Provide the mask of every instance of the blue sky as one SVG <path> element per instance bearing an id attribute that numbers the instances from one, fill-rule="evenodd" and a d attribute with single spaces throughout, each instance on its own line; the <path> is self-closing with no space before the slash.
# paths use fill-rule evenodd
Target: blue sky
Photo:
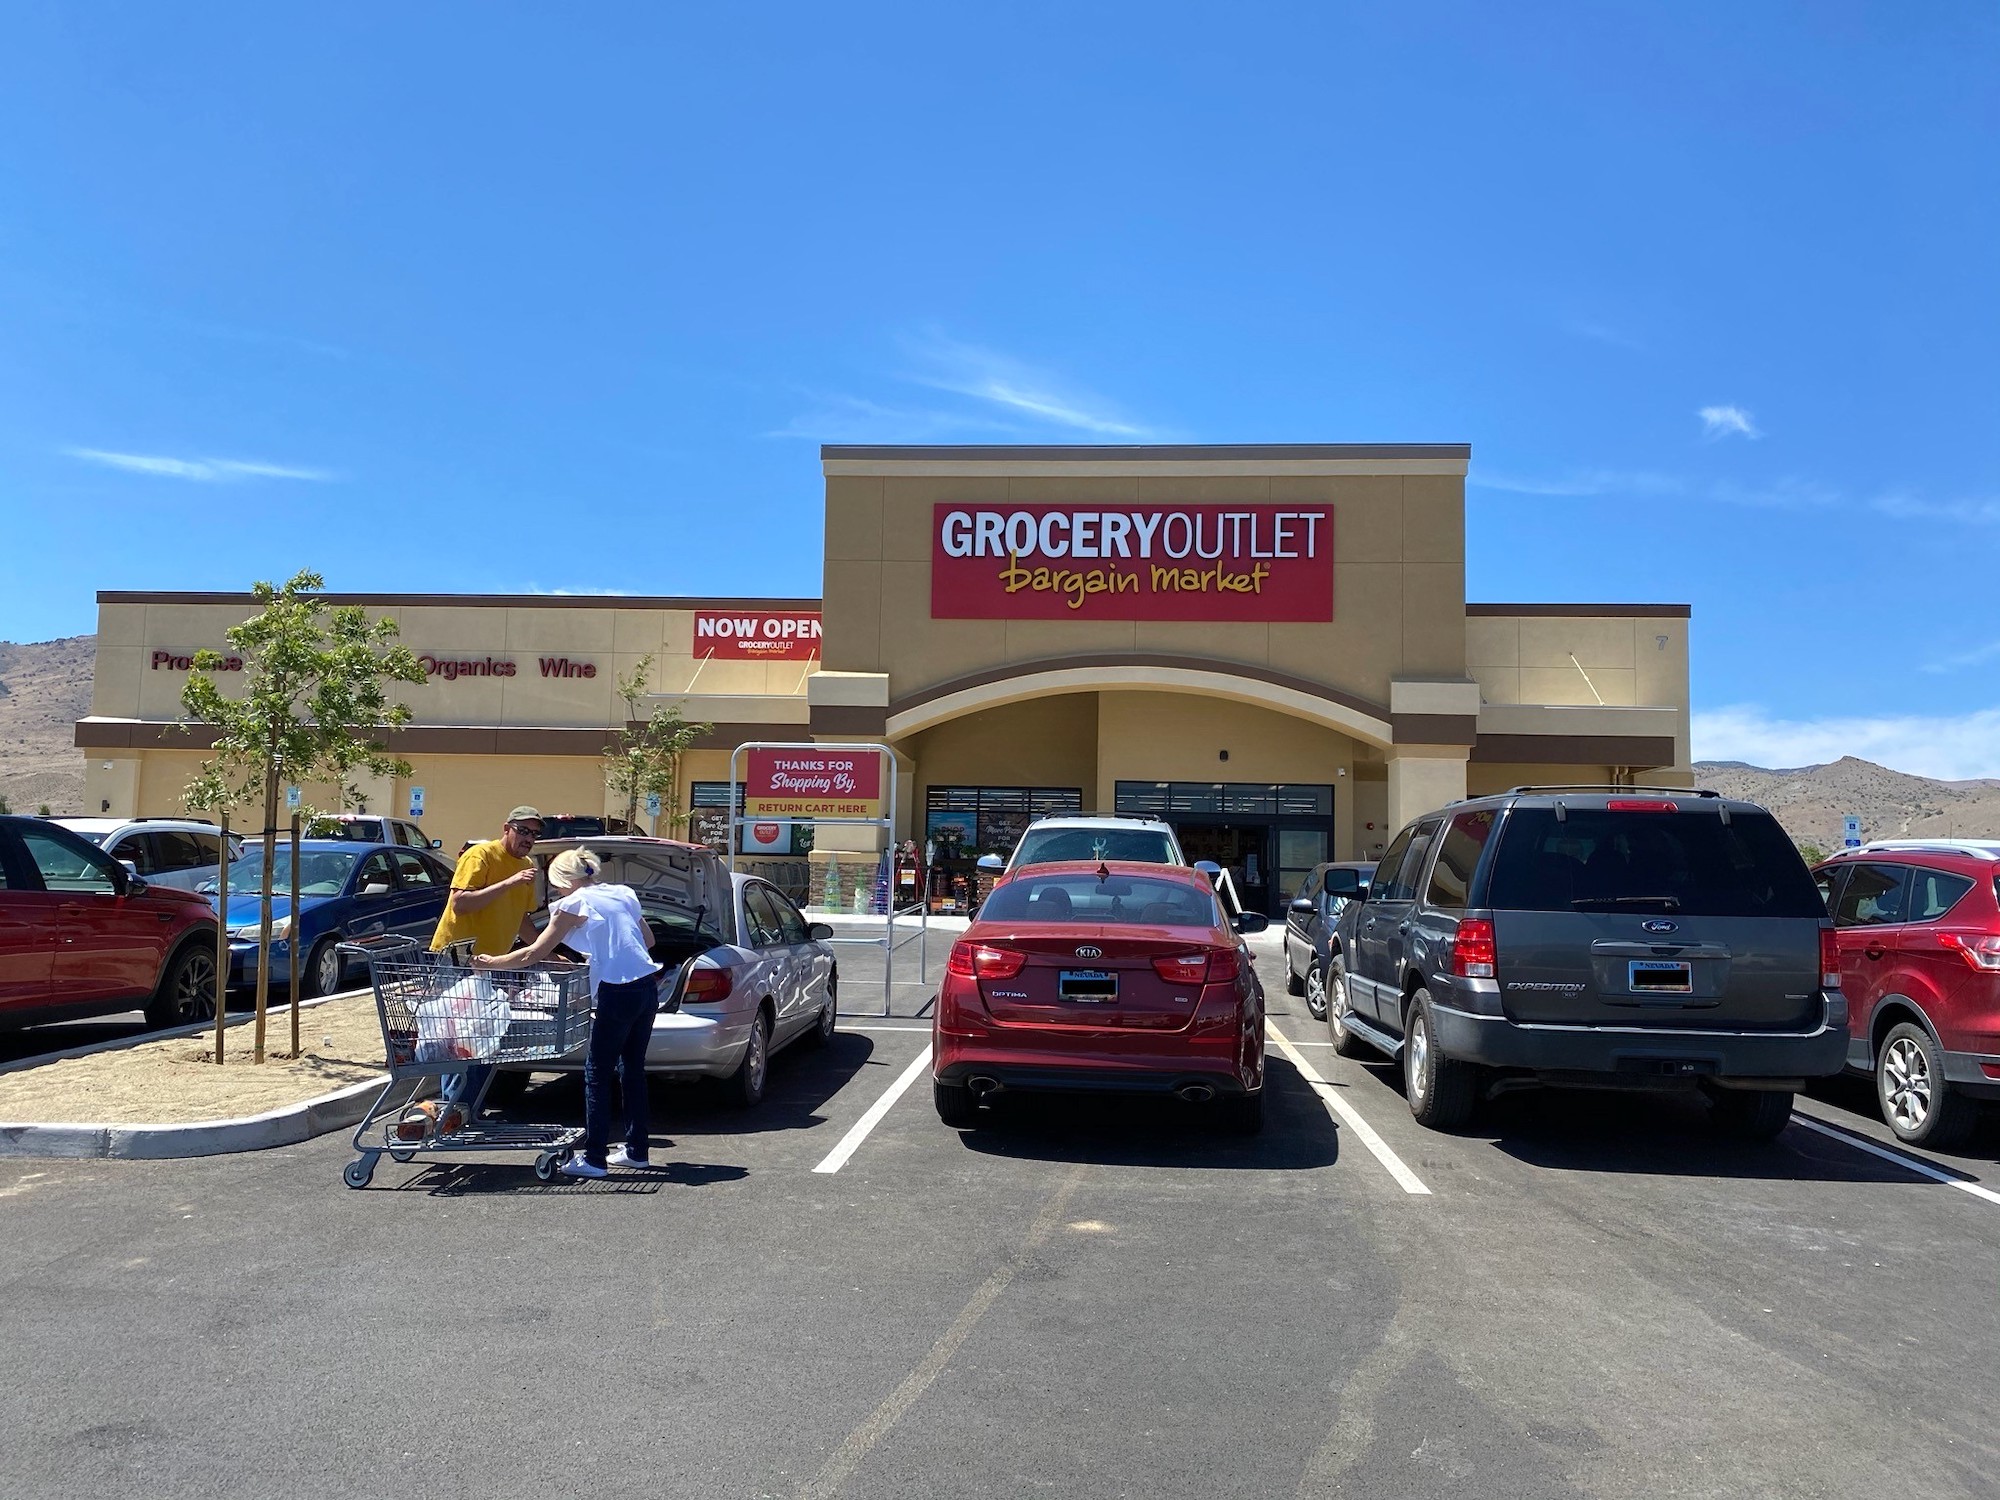
<path id="1" fill-rule="evenodd" d="M 2000 11 L 1986 3 L 1093 5 L 81 6 L 12 2 L 0 18 L 0 638 L 89 631 L 98 587 L 232 588 L 312 564 L 345 589 L 801 593 L 818 590 L 820 441 L 1471 441 L 1470 596 L 1490 600 L 1681 600 L 1694 605 L 1697 753 L 1795 765 L 1851 751 L 1931 774 L 2000 775 L 2000 486 L 1992 440 L 2000 414 Z"/>

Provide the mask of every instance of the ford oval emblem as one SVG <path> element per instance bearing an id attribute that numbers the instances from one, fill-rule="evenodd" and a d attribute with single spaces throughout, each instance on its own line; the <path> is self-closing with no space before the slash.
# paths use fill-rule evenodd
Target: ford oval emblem
<path id="1" fill-rule="evenodd" d="M 1646 921 L 1642 925 L 1642 929 L 1646 932 L 1652 934 L 1669 934 L 1678 931 L 1678 924 L 1672 921 L 1655 919 Z"/>
<path id="2" fill-rule="evenodd" d="M 1102 957 L 1103 951 L 1100 947 L 1092 945 L 1082 945 L 1074 949 L 1074 956 L 1081 958 L 1089 958 L 1093 959 Z"/>

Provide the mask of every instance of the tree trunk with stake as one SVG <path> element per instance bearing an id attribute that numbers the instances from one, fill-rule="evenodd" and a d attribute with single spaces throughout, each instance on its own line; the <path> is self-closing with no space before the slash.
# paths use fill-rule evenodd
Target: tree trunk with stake
<path id="1" fill-rule="evenodd" d="M 228 913 L 230 866 L 230 828 L 227 810 L 220 813 L 220 844 L 217 896 L 218 922 L 216 946 L 215 1014 L 214 1060 L 218 1066 L 224 1062 L 227 985 L 230 968 Z"/>
<path id="2" fill-rule="evenodd" d="M 253 1061 L 258 1064 L 265 1062 L 265 1055 L 272 933 L 272 916 L 278 787 L 275 744 L 266 777 L 263 834 L 263 865 L 260 884 L 260 917 L 259 962 L 255 999 Z"/>
<path id="3" fill-rule="evenodd" d="M 301 813 L 293 812 L 290 824 L 290 886 L 288 955 L 289 959 L 289 994 L 291 1013 L 291 1041 L 290 1058 L 297 1059 L 301 1054 L 301 990 L 299 965 L 300 933 L 300 869 Z"/>

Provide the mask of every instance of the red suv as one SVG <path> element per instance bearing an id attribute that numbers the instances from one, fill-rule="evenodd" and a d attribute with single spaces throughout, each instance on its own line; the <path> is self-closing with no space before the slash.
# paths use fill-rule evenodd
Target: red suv
<path id="1" fill-rule="evenodd" d="M 1213 887 L 1197 871 L 1145 862 L 1040 864 L 1000 880 L 949 957 L 933 1020 L 933 1098 L 942 1121 L 958 1129 L 975 1126 L 980 1104 L 1008 1091 L 1113 1091 L 1169 1094 L 1213 1110 L 1227 1128 L 1248 1134 L 1261 1128 L 1264 1050 L 1264 996 L 1240 935 L 1267 925 L 1259 914 L 1225 919 Z"/>
<path id="2" fill-rule="evenodd" d="M 0 1027 L 8 1029 L 141 1008 L 154 1027 L 212 1018 L 215 998 L 216 913 L 206 898 L 194 892 L 149 884 L 71 830 L 38 818 L 0 815 Z"/>
<path id="3" fill-rule="evenodd" d="M 1908 840 L 1873 843 L 1835 855 L 1813 871 L 1836 928 L 1842 976 L 1852 1020 L 1848 1067 L 1874 1075 L 1881 1114 L 1899 1140 L 1940 1149 L 1962 1140 L 1975 1122 L 1980 1100 L 2000 1098 L 2000 841 Z"/>

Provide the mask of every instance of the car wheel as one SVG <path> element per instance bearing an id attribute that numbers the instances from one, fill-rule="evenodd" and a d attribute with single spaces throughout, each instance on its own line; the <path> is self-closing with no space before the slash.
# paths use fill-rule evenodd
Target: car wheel
<path id="1" fill-rule="evenodd" d="M 1318 958 L 1314 957 L 1310 962 L 1301 986 L 1307 1009 L 1314 1020 L 1326 1020 L 1329 1015 L 1329 999 L 1327 991 L 1325 973 Z"/>
<path id="2" fill-rule="evenodd" d="M 725 1087 L 731 1102 L 741 1108 L 756 1107 L 764 1097 L 768 1071 L 770 1023 L 766 1012 L 760 1009 L 755 1019 L 743 1057 L 737 1069 L 726 1081 Z"/>
<path id="3" fill-rule="evenodd" d="M 345 968 L 344 962 L 337 950 L 337 937 L 329 936 L 321 939 L 311 951 L 301 979 L 305 997 L 313 998 L 334 994 L 339 991 Z"/>
<path id="4" fill-rule="evenodd" d="M 1332 1046 L 1337 1055 L 1350 1058 L 1360 1057 L 1375 1050 L 1358 1034 L 1344 1023 L 1352 1011 L 1348 977 L 1341 959 L 1335 958 L 1330 962 L 1324 983 L 1325 1002 L 1324 1013 Z"/>
<path id="5" fill-rule="evenodd" d="M 1790 1120 L 1794 1097 L 1791 1090 L 1716 1089 L 1709 1090 L 1711 1122 L 1718 1131 L 1732 1139 L 1749 1142 L 1769 1141 L 1781 1133 Z"/>
<path id="6" fill-rule="evenodd" d="M 1933 1148 L 1946 1148 L 1962 1141 L 1975 1121 L 1976 1103 L 1951 1089 L 1944 1077 L 1942 1055 L 1926 1029 L 1906 1021 L 1893 1027 L 1884 1039 L 1876 1070 L 1877 1096 L 1882 1117 L 1901 1142 Z"/>
<path id="7" fill-rule="evenodd" d="M 1220 1127 L 1228 1134 L 1240 1136 L 1254 1136 L 1261 1133 L 1264 1119 L 1263 1092 L 1260 1090 L 1254 1093 L 1225 1097 L 1213 1106 L 1218 1114 Z"/>
<path id="8" fill-rule="evenodd" d="M 822 1047 L 830 1045 L 835 1036 L 837 1028 L 837 971 L 829 974 L 825 1003 L 819 1015 L 817 1023 L 810 1035 L 813 1044 Z"/>
<path id="9" fill-rule="evenodd" d="M 949 1084 L 933 1079 L 934 1106 L 942 1124 L 955 1129 L 971 1129 L 978 1123 L 978 1106 L 971 1089 L 962 1085 Z"/>
<path id="10" fill-rule="evenodd" d="M 152 1000 L 144 1010 L 148 1025 L 157 1028 L 194 1024 L 214 1018 L 216 1001 L 216 964 L 212 945 L 197 943 L 182 949 L 171 961 Z"/>
<path id="11" fill-rule="evenodd" d="M 1288 941 L 1285 946 L 1287 967 L 1286 980 L 1286 993 L 1293 996 L 1310 995 L 1309 980 L 1301 976 L 1293 966 L 1290 945 Z M 1322 1013 L 1315 1011 L 1315 1017 Z"/>
<path id="12" fill-rule="evenodd" d="M 1470 1119 L 1476 1100 L 1477 1070 L 1474 1065 L 1442 1055 L 1436 1043 L 1431 997 L 1420 987 L 1410 1000 L 1403 1053 L 1407 1099 L 1414 1118 L 1425 1127 L 1442 1131 L 1458 1128 Z"/>

